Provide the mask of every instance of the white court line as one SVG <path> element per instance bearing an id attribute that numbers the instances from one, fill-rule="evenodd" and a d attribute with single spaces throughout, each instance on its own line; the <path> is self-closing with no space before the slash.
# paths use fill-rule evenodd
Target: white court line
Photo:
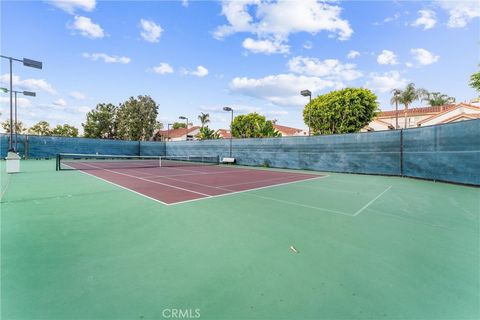
<path id="1" fill-rule="evenodd" d="M 272 178 L 260 180 L 247 182 L 233 184 L 227 185 L 222 185 L 218 187 L 229 187 L 243 185 L 247 184 L 251 184 L 259 182 L 267 182 L 269 181 L 282 179 L 289 178 L 293 178 L 291 177 L 275 177 L 277 178 Z M 306 180 L 308 180 L 307 178 Z"/>
<path id="2" fill-rule="evenodd" d="M 105 171 L 110 172 L 121 175 L 136 179 L 137 179 L 149 182 L 156 184 L 162 185 L 168 187 L 173 188 L 192 193 L 198 194 L 203 196 L 210 197 L 210 195 L 195 191 L 184 188 L 179 187 L 151 180 L 131 175 L 124 173 L 122 173 L 107 169 L 105 169 L 99 168 Z M 90 166 L 92 165 L 85 164 L 85 165 Z M 99 167 L 92 166 L 92 167 L 97 168 Z"/>
<path id="3" fill-rule="evenodd" d="M 275 201 L 282 203 L 303 207 L 307 208 L 312 209 L 329 212 L 331 213 L 340 214 L 348 216 L 353 217 L 354 215 L 343 212 L 325 208 L 307 205 L 301 203 L 274 198 L 263 196 L 262 196 L 255 194 L 248 194 L 248 195 L 268 200 Z"/>
<path id="4" fill-rule="evenodd" d="M 281 186 L 298 183 L 308 181 L 320 179 L 329 177 L 329 175 L 324 175 L 326 176 L 317 176 L 317 177 L 300 180 L 283 183 L 272 185 L 245 190 L 239 191 L 234 191 L 229 193 L 217 195 L 210 196 L 207 198 L 202 198 L 194 199 L 167 204 L 168 206 L 182 204 L 197 201 L 220 197 L 228 196 L 236 194 L 243 193 L 251 191 L 264 189 L 278 187 L 276 186 Z"/>
<path id="5" fill-rule="evenodd" d="M 184 176 L 201 175 L 212 175 L 216 174 L 233 173 L 238 173 L 235 171 L 222 171 L 218 172 L 205 172 L 191 173 L 183 174 L 165 175 L 159 175 L 147 176 L 143 178 L 153 178 L 172 177 L 180 177 Z"/>
<path id="6" fill-rule="evenodd" d="M 164 202 L 154 198 L 148 196 L 139 192 L 135 191 L 131 189 L 112 182 L 94 175 L 89 173 L 82 170 L 79 170 L 75 168 L 69 166 L 65 164 L 62 164 L 65 166 L 73 169 L 87 175 L 98 179 L 108 183 L 110 184 L 129 191 L 146 198 L 151 200 L 155 201 L 164 205 L 168 205 L 168 204 Z"/>
<path id="7" fill-rule="evenodd" d="M 382 192 L 373 199 L 366 204 L 366 205 L 361 208 L 356 212 L 352 215 L 355 216 L 356 216 L 362 212 L 366 209 L 374 202 L 378 199 L 389 190 L 393 187 L 391 186 L 389 186 Z"/>

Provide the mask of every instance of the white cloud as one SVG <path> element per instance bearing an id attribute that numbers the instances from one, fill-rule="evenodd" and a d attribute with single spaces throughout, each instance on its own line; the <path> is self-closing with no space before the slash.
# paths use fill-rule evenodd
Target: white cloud
<path id="1" fill-rule="evenodd" d="M 347 58 L 349 59 L 353 59 L 359 56 L 360 56 L 360 52 L 354 50 L 350 50 L 348 54 L 347 53 Z"/>
<path id="2" fill-rule="evenodd" d="M 189 1 L 187 0 L 182 0 L 181 4 L 182 4 L 183 7 L 188 7 L 189 5 Z"/>
<path id="3" fill-rule="evenodd" d="M 327 80 L 317 77 L 311 77 L 302 75 L 286 74 L 280 74 L 278 75 L 270 75 L 259 79 L 243 77 L 237 77 L 232 80 L 229 85 L 232 91 L 248 96 L 268 101 L 274 104 L 282 106 L 301 106 L 305 104 L 305 97 L 300 96 L 300 91 L 307 88 L 313 92 L 317 93 L 326 88 L 338 88 L 340 84 L 331 80 Z"/>
<path id="4" fill-rule="evenodd" d="M 54 101 L 53 102 L 54 105 L 63 107 L 66 106 L 67 106 L 67 102 L 63 99 L 62 98 L 58 99 Z"/>
<path id="5" fill-rule="evenodd" d="M 342 64 L 339 60 L 333 59 L 320 60 L 315 58 L 297 56 L 289 60 L 288 65 L 290 71 L 296 73 L 311 76 L 321 77 L 338 82 L 343 80 L 348 81 L 354 80 L 362 76 L 361 72 L 357 70 L 355 64 Z"/>
<path id="6" fill-rule="evenodd" d="M 427 50 L 422 48 L 414 48 L 416 49 L 411 49 L 410 52 L 412 55 L 414 60 L 418 62 L 421 65 L 429 65 L 434 63 L 438 61 L 439 60 L 439 56 L 433 54 Z"/>
<path id="7" fill-rule="evenodd" d="M 174 71 L 174 69 L 167 63 L 163 62 L 158 65 L 159 66 L 153 67 L 153 71 L 156 73 L 160 74 L 164 74 L 173 73 Z"/>
<path id="8" fill-rule="evenodd" d="M 86 95 L 81 92 L 77 91 L 73 91 L 71 92 L 70 93 L 70 97 L 76 100 L 84 100 L 88 97 Z"/>
<path id="9" fill-rule="evenodd" d="M 282 44 L 282 41 L 276 40 L 255 40 L 251 38 L 247 38 L 243 41 L 242 45 L 244 48 L 254 53 L 274 54 L 275 53 L 288 53 L 290 48 L 288 45 Z"/>
<path id="10" fill-rule="evenodd" d="M 449 18 L 447 26 L 451 28 L 458 28 L 465 27 L 472 19 L 480 17 L 480 5 L 478 0 L 470 1 L 460 1 L 442 0 L 438 0 L 439 6 L 449 13 Z"/>
<path id="11" fill-rule="evenodd" d="M 274 39 L 280 43 L 287 42 L 290 34 L 301 32 L 307 32 L 313 34 L 323 31 L 327 31 L 333 34 L 341 40 L 345 40 L 350 38 L 353 32 L 348 21 L 340 17 L 342 8 L 332 4 L 313 0 L 295 1 L 278 1 L 276 2 L 264 0 L 246 0 L 242 1 L 222 1 L 222 14 L 226 17 L 228 24 L 217 27 L 213 34 L 215 38 L 222 39 L 230 35 L 240 32 L 245 32 L 257 35 L 259 41 L 267 39 Z"/>
<path id="12" fill-rule="evenodd" d="M 83 10 L 86 11 L 91 11 L 95 8 L 96 4 L 96 0 L 48 0 L 47 2 L 54 6 L 55 6 L 61 9 L 70 14 L 74 14 L 77 9 Z"/>
<path id="13" fill-rule="evenodd" d="M 420 10 L 418 11 L 419 17 L 410 25 L 415 26 L 423 26 L 423 29 L 426 30 L 430 29 L 434 27 L 437 21 L 435 12 L 431 10 Z"/>
<path id="14" fill-rule="evenodd" d="M 396 20 L 401 16 L 400 13 L 396 12 L 393 16 L 387 17 L 380 22 L 374 22 L 373 24 L 377 26 L 380 25 L 391 22 Z"/>
<path id="15" fill-rule="evenodd" d="M 80 16 L 76 16 L 75 15 L 73 24 L 69 25 L 70 29 L 79 31 L 82 36 L 87 37 L 91 39 L 103 38 L 105 35 L 104 31 L 101 27 L 100 25 L 93 23 L 91 19 L 86 17 Z"/>
<path id="16" fill-rule="evenodd" d="M 103 53 L 91 53 L 93 54 L 87 53 L 83 53 L 82 56 L 93 61 L 102 60 L 106 63 L 114 63 L 127 64 L 132 60 L 128 57 L 122 56 L 111 56 L 107 54 Z"/>
<path id="17" fill-rule="evenodd" d="M 31 100 L 28 99 L 23 97 L 17 97 L 17 107 L 22 108 L 31 106 Z M 9 108 L 10 102 L 10 98 L 8 97 L 0 97 L 0 105 L 2 105 L 4 106 Z M 9 113 L 9 110 L 8 111 Z"/>
<path id="18" fill-rule="evenodd" d="M 414 64 L 410 62 L 406 62 L 405 65 L 410 68 L 411 68 L 415 65 Z"/>
<path id="19" fill-rule="evenodd" d="M 43 79 L 27 79 L 21 80 L 20 77 L 14 74 L 12 78 L 12 82 L 14 87 L 29 91 L 43 91 L 52 94 L 56 94 L 56 92 L 52 85 Z M 9 74 L 5 74 L 0 77 L 0 83 L 5 85 L 9 85 L 10 78 Z"/>
<path id="20" fill-rule="evenodd" d="M 163 30 L 160 25 L 156 24 L 154 21 L 150 20 L 141 19 L 140 22 L 141 29 L 142 29 L 141 33 L 141 37 L 146 41 L 154 43 L 159 42 L 159 39 Z"/>
<path id="21" fill-rule="evenodd" d="M 313 47 L 313 43 L 310 41 L 306 41 L 303 45 L 304 48 L 307 49 L 312 49 Z"/>
<path id="22" fill-rule="evenodd" d="M 379 92 L 384 93 L 392 90 L 392 89 L 405 87 L 408 81 L 407 79 L 402 78 L 398 71 L 391 71 L 384 73 L 371 73 L 369 81 L 364 85 L 367 87 Z"/>
<path id="23" fill-rule="evenodd" d="M 393 65 L 398 64 L 397 58 L 394 52 L 387 50 L 382 50 L 382 52 L 379 56 L 378 54 L 377 61 L 378 63 L 384 65 Z"/>
<path id="24" fill-rule="evenodd" d="M 192 71 L 184 70 L 184 74 L 191 75 L 199 77 L 203 77 L 207 76 L 209 72 L 208 69 L 200 65 L 199 67 L 198 65 L 196 69 Z"/>

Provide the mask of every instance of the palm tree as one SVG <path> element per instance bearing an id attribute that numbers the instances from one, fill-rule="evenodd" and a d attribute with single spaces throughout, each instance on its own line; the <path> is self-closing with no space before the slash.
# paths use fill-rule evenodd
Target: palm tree
<path id="1" fill-rule="evenodd" d="M 396 112 L 395 116 L 396 118 L 396 122 L 395 129 L 397 129 L 399 128 L 398 123 L 398 105 L 400 102 L 400 98 L 401 90 L 399 89 L 394 89 L 390 92 L 394 95 L 393 96 L 390 101 L 391 104 L 395 104 L 395 108 Z"/>
<path id="2" fill-rule="evenodd" d="M 199 119 L 201 123 L 201 126 L 202 128 L 211 121 L 209 119 L 209 114 L 207 113 L 203 113 L 203 112 L 198 116 L 198 120 Z"/>
<path id="3" fill-rule="evenodd" d="M 430 106 L 441 106 L 454 103 L 456 99 L 445 94 L 443 94 L 439 92 L 426 92 L 426 94 L 422 99 L 422 101 L 427 101 Z"/>
<path id="4" fill-rule="evenodd" d="M 401 92 L 397 95 L 398 97 L 398 102 L 404 105 L 404 128 L 407 128 L 407 116 L 408 108 L 411 104 L 413 101 L 422 99 L 427 93 L 428 92 L 424 89 L 420 88 L 415 88 L 415 84 L 413 83 L 409 83 L 404 90 L 398 90 Z"/>

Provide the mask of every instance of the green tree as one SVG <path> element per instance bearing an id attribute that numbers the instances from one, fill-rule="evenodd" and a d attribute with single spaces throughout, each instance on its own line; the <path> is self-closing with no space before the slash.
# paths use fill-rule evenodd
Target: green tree
<path id="1" fill-rule="evenodd" d="M 456 99 L 445 94 L 443 94 L 439 92 L 425 92 L 425 94 L 422 98 L 422 101 L 427 101 L 430 106 L 441 106 L 449 104 L 455 103 Z"/>
<path id="2" fill-rule="evenodd" d="M 26 132 L 27 130 L 27 129 L 21 121 L 17 121 L 17 123 L 15 127 L 16 131 L 18 134 L 22 134 Z M 8 120 L 6 120 L 1 124 L 3 129 L 5 132 L 6 133 L 10 133 L 10 121 Z"/>
<path id="3" fill-rule="evenodd" d="M 45 136 L 51 135 L 52 131 L 51 127 L 50 129 L 50 124 L 46 121 L 41 121 L 39 122 L 28 129 L 28 133 L 30 134 L 39 135 L 47 135 Z"/>
<path id="4" fill-rule="evenodd" d="M 211 129 L 210 130 L 208 126 L 204 126 L 200 128 L 199 133 L 196 137 L 200 140 L 205 140 L 220 139 L 220 137 L 218 133 L 215 130 Z"/>
<path id="5" fill-rule="evenodd" d="M 139 96 L 136 98 L 132 97 L 127 101 L 121 104 L 117 112 L 117 138 L 125 140 L 149 140 L 153 137 L 155 129 L 157 125 L 158 106 L 154 100 L 149 96 Z"/>
<path id="6" fill-rule="evenodd" d="M 174 122 L 172 125 L 172 129 L 175 129 L 186 128 L 186 123 L 178 122 Z"/>
<path id="7" fill-rule="evenodd" d="M 480 71 L 477 72 L 471 75 L 470 80 L 470 84 L 469 82 L 470 87 L 474 88 L 475 89 L 479 92 L 480 92 Z"/>
<path id="8" fill-rule="evenodd" d="M 58 136 L 73 137 L 77 137 L 79 132 L 77 128 L 73 126 L 66 124 L 62 125 L 57 125 L 52 131 L 52 135 Z"/>
<path id="9" fill-rule="evenodd" d="M 378 108 L 377 96 L 368 89 L 360 88 L 346 88 L 344 89 L 330 92 L 326 94 L 318 96 L 305 106 L 303 113 L 304 121 L 308 126 L 309 120 L 309 115 L 311 112 L 311 128 L 314 133 L 328 134 L 349 133 L 357 132 L 371 121 L 374 117 Z"/>
<path id="10" fill-rule="evenodd" d="M 110 103 L 106 104 L 105 103 L 101 103 L 96 105 L 95 109 L 88 112 L 86 116 L 86 122 L 82 124 L 84 131 L 84 136 L 87 138 L 102 138 L 111 139 L 115 138 L 116 128 L 116 119 L 117 107 Z"/>
<path id="11" fill-rule="evenodd" d="M 416 100 L 420 100 L 424 97 L 426 96 L 427 92 L 425 89 L 417 88 L 419 89 L 416 88 L 414 83 L 409 83 L 404 90 L 396 89 L 399 90 L 398 101 L 402 104 L 404 105 L 404 128 L 407 128 L 407 117 L 408 107 Z"/>
<path id="12" fill-rule="evenodd" d="M 201 128 L 202 128 L 210 122 L 209 115 L 208 113 L 204 113 L 202 112 L 198 117 L 198 118 L 201 123 Z"/>
<path id="13" fill-rule="evenodd" d="M 239 115 L 235 117 L 232 123 L 231 128 L 232 133 L 233 137 L 244 138 L 276 137 L 281 136 L 279 132 L 275 130 L 273 126 L 272 121 L 268 120 L 263 116 L 255 112 L 244 115 Z"/>

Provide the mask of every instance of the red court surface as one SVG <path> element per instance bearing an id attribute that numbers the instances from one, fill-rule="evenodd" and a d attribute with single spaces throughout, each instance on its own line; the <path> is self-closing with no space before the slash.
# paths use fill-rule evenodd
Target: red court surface
<path id="1" fill-rule="evenodd" d="M 92 170 L 92 164 L 82 168 L 81 164 L 76 163 L 66 164 L 83 172 L 132 191 L 167 205 L 175 204 L 261 188 L 323 177 L 317 174 L 311 174 L 241 168 L 221 166 L 198 166 L 135 168 L 100 168 Z"/>

